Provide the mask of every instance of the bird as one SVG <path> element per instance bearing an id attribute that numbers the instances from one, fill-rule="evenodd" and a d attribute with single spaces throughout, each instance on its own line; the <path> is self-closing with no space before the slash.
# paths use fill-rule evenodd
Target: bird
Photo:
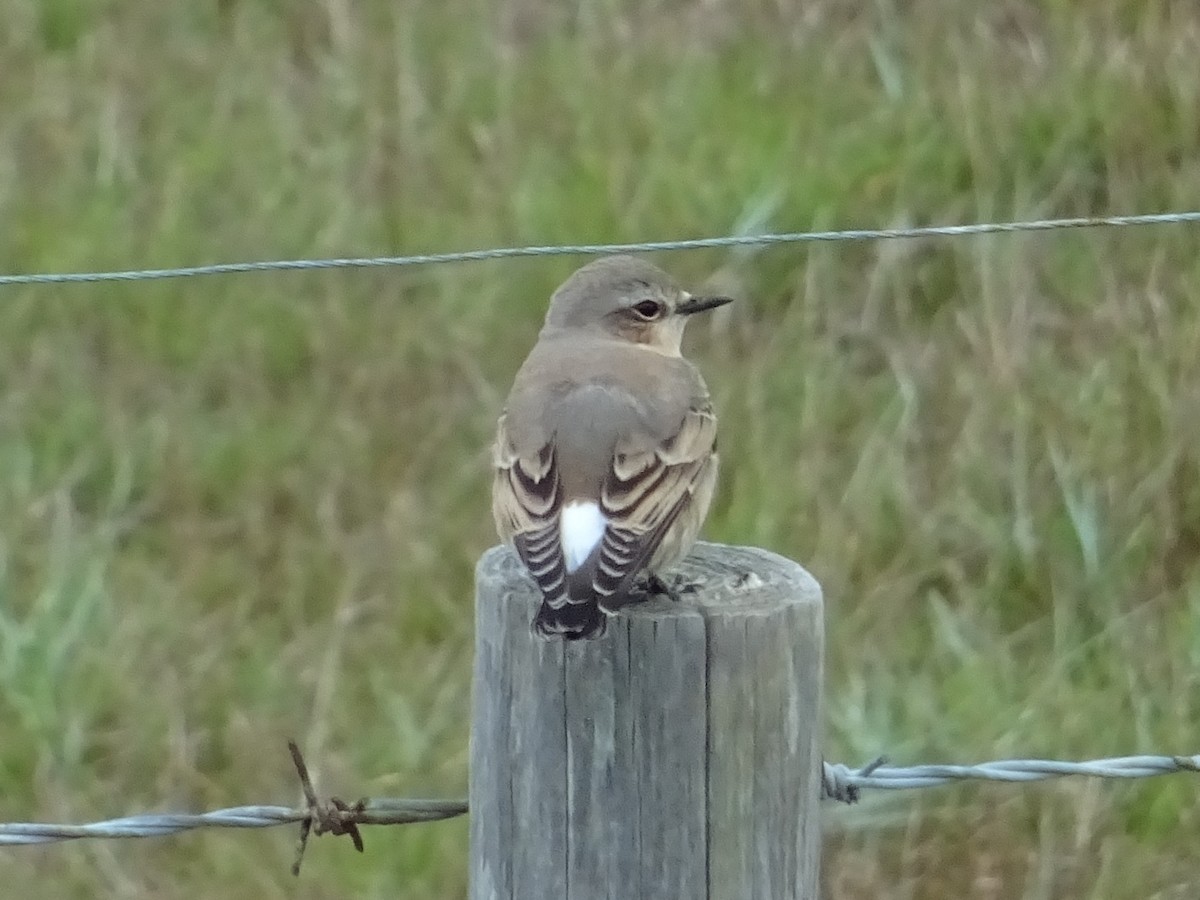
<path id="1" fill-rule="evenodd" d="M 637 256 L 600 257 L 577 270 L 554 291 L 538 339 L 518 372 L 498 422 L 493 449 L 492 510 L 498 535 L 513 547 L 540 590 L 541 604 L 530 626 L 535 635 L 548 639 L 595 639 L 605 634 L 607 618 L 628 604 L 658 593 L 678 597 L 662 576 L 684 558 L 695 541 L 712 500 L 718 473 L 717 420 L 706 385 L 697 368 L 680 354 L 684 327 L 692 316 L 732 302 L 729 296 L 696 296 L 682 289 L 666 272 Z"/>

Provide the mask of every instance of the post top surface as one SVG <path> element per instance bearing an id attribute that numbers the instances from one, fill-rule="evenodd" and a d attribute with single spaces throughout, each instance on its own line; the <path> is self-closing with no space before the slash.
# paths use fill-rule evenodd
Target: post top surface
<path id="1" fill-rule="evenodd" d="M 821 605 L 821 589 L 814 577 L 798 563 L 764 549 L 698 541 L 687 557 L 677 568 L 662 574 L 669 580 L 677 574 L 696 589 L 681 593 L 678 604 L 662 597 L 622 608 L 621 616 L 659 618 L 681 616 L 760 613 L 797 605 Z M 482 585 L 490 581 L 496 589 L 534 594 L 537 588 L 513 550 L 506 546 L 496 546 L 483 553 L 477 567 L 477 580 Z"/>

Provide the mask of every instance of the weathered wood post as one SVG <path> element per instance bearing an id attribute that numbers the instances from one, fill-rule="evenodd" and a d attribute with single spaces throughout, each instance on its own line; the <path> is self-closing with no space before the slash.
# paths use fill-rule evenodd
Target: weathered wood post
<path id="1" fill-rule="evenodd" d="M 476 637 L 470 783 L 471 899 L 479 900 L 816 900 L 819 862 L 820 734 L 823 634 L 821 589 L 802 566 L 764 550 L 700 543 L 681 568 L 700 588 L 677 603 L 661 599 L 621 611 L 598 641 L 568 643 L 540 641 L 528 628 L 538 600 L 536 589 L 511 550 L 493 547 L 477 566 Z"/>

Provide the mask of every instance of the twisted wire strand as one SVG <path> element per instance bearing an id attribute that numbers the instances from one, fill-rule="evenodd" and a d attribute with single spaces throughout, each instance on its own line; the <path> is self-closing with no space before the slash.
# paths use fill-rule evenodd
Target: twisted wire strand
<path id="1" fill-rule="evenodd" d="M 750 234 L 690 239 L 627 243 L 552 245 L 494 248 L 415 255 L 257 261 L 136 270 L 15 274 L 0 275 L 0 286 L 89 282 L 136 281 L 224 274 L 269 271 L 394 267 L 526 257 L 570 255 L 597 255 L 709 248 L 756 246 L 810 242 L 855 241 L 933 237 L 945 237 L 1103 227 L 1121 227 L 1200 222 L 1200 210 L 1151 214 L 1066 218 L 935 226 Z"/>
<path id="2" fill-rule="evenodd" d="M 127 838 L 160 837 L 203 828 L 257 828 L 301 823 L 312 820 L 315 811 L 307 808 L 256 805 L 227 808 L 199 814 L 141 814 L 81 825 L 26 823 L 0 824 L 0 846 L 40 844 L 87 838 Z M 344 810 L 348 819 L 359 825 L 392 825 L 434 821 L 456 817 L 467 812 L 466 801 L 456 800 L 371 799 L 364 802 L 360 810 L 357 806 Z"/>
<path id="3" fill-rule="evenodd" d="M 1125 779 L 1150 777 L 1185 772 L 1200 772 L 1200 756 L 1166 756 L 1143 755 L 1074 762 L 1037 759 L 1019 759 L 996 761 L 972 765 L 920 765 L 908 767 L 886 766 L 882 757 L 854 771 L 843 764 L 824 763 L 824 797 L 850 803 L 856 802 L 862 789 L 913 789 L 941 786 L 957 781 L 974 780 L 1009 782 L 1030 782 L 1068 776 L 1082 776 Z"/>

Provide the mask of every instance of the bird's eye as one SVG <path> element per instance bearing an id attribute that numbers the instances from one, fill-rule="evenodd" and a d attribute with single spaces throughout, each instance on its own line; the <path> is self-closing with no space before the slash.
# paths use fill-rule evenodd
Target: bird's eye
<path id="1" fill-rule="evenodd" d="M 635 304 L 632 308 L 637 315 L 642 319 L 648 321 L 658 318 L 662 312 L 662 307 L 658 302 L 651 300 L 646 300 Z"/>

